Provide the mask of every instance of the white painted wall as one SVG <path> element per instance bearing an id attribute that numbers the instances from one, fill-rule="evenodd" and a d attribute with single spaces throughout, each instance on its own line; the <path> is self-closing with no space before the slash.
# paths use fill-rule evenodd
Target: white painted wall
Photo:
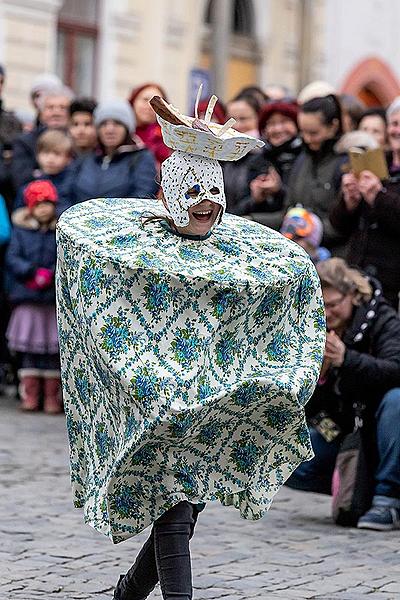
<path id="1" fill-rule="evenodd" d="M 325 69 L 323 74 L 324 78 L 335 86 L 340 87 L 348 75 L 358 63 L 372 56 L 379 58 L 388 64 L 396 76 L 400 78 L 400 0 L 326 0 L 326 19 L 324 24 L 325 46 Z"/>

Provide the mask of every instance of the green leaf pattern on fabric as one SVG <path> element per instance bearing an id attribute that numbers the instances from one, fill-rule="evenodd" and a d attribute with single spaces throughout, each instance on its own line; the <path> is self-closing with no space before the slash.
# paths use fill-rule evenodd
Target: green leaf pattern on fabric
<path id="1" fill-rule="evenodd" d="M 170 507 L 184 499 L 195 503 L 216 500 L 236 507 L 245 519 L 259 519 L 264 515 L 279 488 L 300 462 L 313 457 L 303 408 L 312 393 L 317 380 L 324 346 L 325 322 L 318 277 L 311 262 L 301 248 L 270 229 L 228 214 L 207 240 L 197 241 L 179 238 L 162 228 L 158 222 L 143 224 L 142 215 L 148 211 L 163 213 L 148 200 L 128 199 L 96 199 L 76 206 L 63 213 L 58 225 L 57 298 L 63 386 L 70 449 L 71 477 L 75 506 L 84 508 L 85 521 L 117 543 L 139 533 Z"/>

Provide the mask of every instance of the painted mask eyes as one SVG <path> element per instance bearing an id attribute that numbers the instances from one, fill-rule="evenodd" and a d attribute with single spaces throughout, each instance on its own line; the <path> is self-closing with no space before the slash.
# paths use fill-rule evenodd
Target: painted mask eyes
<path id="1" fill-rule="evenodd" d="M 185 198 L 187 199 L 191 198 L 195 198 L 199 195 L 200 191 L 200 185 L 198 184 L 196 184 L 189 188 L 185 194 Z"/>
<path id="2" fill-rule="evenodd" d="M 219 188 L 215 186 L 214 187 L 210 189 L 210 193 L 213 195 L 218 195 L 220 192 Z"/>

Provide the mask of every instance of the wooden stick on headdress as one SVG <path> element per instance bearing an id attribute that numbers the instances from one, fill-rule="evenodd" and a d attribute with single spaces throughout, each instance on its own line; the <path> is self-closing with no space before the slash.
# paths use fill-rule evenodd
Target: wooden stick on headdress
<path id="1" fill-rule="evenodd" d="M 230 118 L 217 133 L 211 130 L 209 126 L 214 108 L 218 98 L 214 95 L 210 98 L 205 115 L 203 120 L 198 117 L 198 107 L 201 96 L 203 84 L 200 84 L 197 94 L 194 108 L 195 118 L 191 118 L 183 114 L 178 110 L 159 96 L 153 96 L 149 102 L 155 112 L 166 121 L 174 125 L 183 125 L 193 129 L 197 129 L 208 132 L 217 137 L 221 137 L 226 131 L 236 123 L 236 119 Z"/>

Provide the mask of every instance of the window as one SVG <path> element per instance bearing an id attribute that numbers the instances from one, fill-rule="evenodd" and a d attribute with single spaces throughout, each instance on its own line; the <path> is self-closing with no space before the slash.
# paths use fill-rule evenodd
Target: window
<path id="1" fill-rule="evenodd" d="M 253 34 L 254 24 L 254 19 L 253 4 L 251 0 L 235 0 L 232 4 L 232 12 L 231 19 L 232 33 L 237 35 L 246 36 L 250 36 Z M 210 0 L 207 6 L 205 18 L 205 22 L 208 26 L 212 24 L 212 16 L 214 4 L 216 0 Z"/>
<path id="2" fill-rule="evenodd" d="M 95 79 L 96 51 L 98 32 L 97 24 L 98 20 L 99 0 L 65 0 L 59 13 L 57 49 L 57 73 L 65 83 L 71 87 L 77 95 L 95 95 Z"/>

